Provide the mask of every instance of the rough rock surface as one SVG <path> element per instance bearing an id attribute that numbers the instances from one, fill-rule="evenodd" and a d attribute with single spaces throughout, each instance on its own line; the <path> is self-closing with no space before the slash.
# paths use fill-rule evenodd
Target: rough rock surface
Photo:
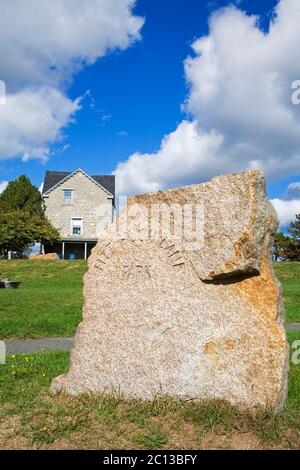
<path id="1" fill-rule="evenodd" d="M 38 254 L 29 256 L 29 260 L 33 261 L 46 260 L 44 261 L 51 260 L 58 260 L 60 259 L 58 255 L 59 254 L 53 253 L 49 253 L 47 254 Z"/>
<path id="2" fill-rule="evenodd" d="M 51 386 L 51 392 L 63 391 L 72 395 L 88 392 L 104 393 L 119 392 L 126 397 L 152 399 L 158 395 L 199 399 L 224 399 L 235 405 L 252 408 L 258 405 L 282 408 L 287 397 L 288 347 L 283 325 L 284 315 L 280 285 L 275 276 L 271 264 L 272 236 L 277 226 L 275 211 L 267 199 L 263 173 L 254 170 L 246 173 L 218 177 L 207 183 L 130 198 L 128 205 L 129 210 L 139 204 L 148 210 L 156 204 L 200 204 L 204 207 L 203 244 L 192 246 L 188 242 L 172 238 L 119 239 L 111 234 L 125 219 L 126 209 L 99 241 L 90 258 L 88 272 L 85 276 L 83 321 L 77 331 L 68 373 L 55 379 Z M 151 222 L 150 214 L 147 223 Z"/>

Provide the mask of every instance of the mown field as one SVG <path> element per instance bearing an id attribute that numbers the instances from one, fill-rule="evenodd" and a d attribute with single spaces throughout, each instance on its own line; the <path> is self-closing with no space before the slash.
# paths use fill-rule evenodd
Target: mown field
<path id="1" fill-rule="evenodd" d="M 253 414 L 242 412 L 222 402 L 211 402 L 175 401 L 171 399 L 158 399 L 152 402 L 127 401 L 118 396 L 105 397 L 91 395 L 74 398 L 59 395 L 52 397 L 48 392 L 51 379 L 68 369 L 68 352 L 45 352 L 27 356 L 23 355 L 9 357 L 6 365 L 0 366 L 0 449 L 187 449 L 300 449 L 300 365 L 291 364 L 289 378 L 289 392 L 286 410 L 278 414 L 267 410 L 258 410 Z M 300 333 L 288 333 L 291 346 L 296 339 L 300 340 Z"/>
<path id="2" fill-rule="evenodd" d="M 18 290 L 0 290 L 0 338 L 32 338 L 53 337 L 72 336 L 81 320 L 82 306 L 83 302 L 82 293 L 82 279 L 88 264 L 84 261 L 26 261 L 4 261 L 0 260 L 0 277 L 12 280 L 21 280 L 22 284 Z"/>
<path id="3" fill-rule="evenodd" d="M 84 261 L 5 261 L 0 260 L 0 277 L 23 281 L 19 290 L 0 290 L 0 338 L 34 338 L 72 336 L 75 332 L 77 326 L 81 320 L 81 314 L 83 301 L 82 296 L 82 279 L 88 264 Z M 274 263 L 275 269 L 282 283 L 284 300 L 288 322 L 300 322 L 300 263 L 286 263 Z"/>
<path id="4" fill-rule="evenodd" d="M 251 414 L 243 412 L 222 402 L 211 402 L 175 401 L 171 399 L 158 399 L 153 402 L 127 401 L 119 396 L 104 397 L 91 395 L 72 398 L 60 395 L 53 397 L 48 392 L 51 380 L 68 369 L 69 354 L 61 351 L 27 355 L 8 356 L 6 365 L 0 365 L 0 449 L 211 449 L 300 449 L 300 364 L 290 363 L 288 402 L 284 412 L 275 413 L 270 410 L 259 410 Z M 0 338 L 11 338 L 65 336 L 73 335 L 81 319 L 82 299 L 82 277 L 88 265 L 83 261 L 63 262 L 0 261 L 0 271 L 3 277 L 22 281 L 21 289 L 14 291 L 0 290 Z M 299 295 L 300 277 L 300 263 L 284 263 L 274 265 L 283 285 L 284 300 L 289 321 L 300 321 L 300 299 Z M 292 354 L 298 345 L 294 342 L 300 339 L 300 332 L 288 333 Z"/>
<path id="5" fill-rule="evenodd" d="M 300 322 L 300 262 L 285 262 L 281 263 L 274 263 L 274 267 L 277 275 L 282 285 L 283 289 L 283 298 L 286 312 L 286 316 L 287 322 Z"/>

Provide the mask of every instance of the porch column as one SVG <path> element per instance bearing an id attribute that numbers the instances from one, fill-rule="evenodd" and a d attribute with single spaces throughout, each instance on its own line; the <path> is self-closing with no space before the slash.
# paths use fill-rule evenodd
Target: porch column
<path id="1" fill-rule="evenodd" d="M 84 251 L 84 259 L 87 260 L 87 242 L 85 242 L 84 246 L 85 244 Z"/>
<path id="2" fill-rule="evenodd" d="M 65 242 L 62 242 L 62 258 L 65 259 Z"/>

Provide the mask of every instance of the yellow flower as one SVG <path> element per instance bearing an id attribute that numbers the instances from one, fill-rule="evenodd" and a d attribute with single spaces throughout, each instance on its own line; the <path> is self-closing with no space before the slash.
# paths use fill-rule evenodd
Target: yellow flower
<path id="1" fill-rule="evenodd" d="M 14 355 L 11 356 L 13 360 L 14 359 L 17 357 Z"/>
<path id="2" fill-rule="evenodd" d="M 25 359 L 27 363 L 29 360 L 29 358 L 27 357 Z"/>
<path id="3" fill-rule="evenodd" d="M 15 368 L 15 366 L 13 365 L 10 367 Z"/>
<path id="4" fill-rule="evenodd" d="M 47 376 L 45 375 L 47 374 L 43 373 L 43 377 Z"/>

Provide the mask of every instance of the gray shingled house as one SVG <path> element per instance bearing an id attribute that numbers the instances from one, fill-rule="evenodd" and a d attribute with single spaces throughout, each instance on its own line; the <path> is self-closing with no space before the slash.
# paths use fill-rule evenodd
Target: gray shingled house
<path id="1" fill-rule="evenodd" d="M 45 246 L 45 252 L 56 252 L 64 259 L 87 259 L 101 234 L 113 221 L 114 213 L 115 187 L 115 177 L 111 176 L 89 175 L 80 168 L 72 172 L 61 172 L 47 171 L 45 177 L 43 189 L 43 202 L 46 216 L 59 231 L 61 238 L 60 242 L 51 246 Z"/>

